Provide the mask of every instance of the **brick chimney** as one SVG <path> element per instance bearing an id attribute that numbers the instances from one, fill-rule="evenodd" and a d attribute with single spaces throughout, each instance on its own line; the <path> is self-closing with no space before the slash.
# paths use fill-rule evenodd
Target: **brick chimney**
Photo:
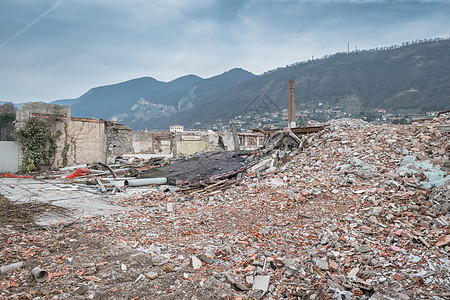
<path id="1" fill-rule="evenodd" d="M 294 80 L 290 80 L 289 83 L 289 95 L 288 114 L 288 128 L 295 128 L 296 126 L 295 107 L 295 84 Z"/>

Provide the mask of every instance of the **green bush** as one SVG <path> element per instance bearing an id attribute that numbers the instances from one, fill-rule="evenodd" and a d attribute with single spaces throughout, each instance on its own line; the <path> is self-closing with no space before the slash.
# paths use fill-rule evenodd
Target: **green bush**
<path id="1" fill-rule="evenodd" d="M 45 120 L 33 118 L 28 120 L 24 127 L 14 131 L 14 136 L 16 140 L 20 142 L 24 156 L 22 162 L 22 171 L 28 173 L 36 171 L 40 171 L 43 167 L 51 167 L 53 160 L 55 156 L 57 147 L 56 142 L 61 134 L 61 132 L 52 133 L 52 129 L 51 120 Z"/>

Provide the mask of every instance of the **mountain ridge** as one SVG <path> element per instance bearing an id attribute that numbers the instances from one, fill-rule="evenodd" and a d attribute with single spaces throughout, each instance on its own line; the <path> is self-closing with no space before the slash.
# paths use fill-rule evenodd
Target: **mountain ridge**
<path id="1" fill-rule="evenodd" d="M 153 128 L 166 129 L 171 124 L 177 123 L 188 126 L 198 122 L 212 122 L 218 119 L 228 120 L 238 115 L 261 113 L 268 111 L 285 109 L 287 105 L 289 80 L 295 80 L 297 109 L 314 110 L 320 102 L 326 108 L 338 107 L 354 114 L 375 109 L 388 109 L 394 111 L 405 111 L 420 112 L 449 109 L 450 99 L 450 71 L 446 66 L 450 65 L 450 39 L 437 39 L 435 40 L 397 46 L 386 47 L 382 49 L 361 50 L 330 55 L 319 59 L 304 61 L 256 75 L 240 68 L 232 69 L 219 75 L 204 79 L 192 74 L 180 77 L 169 82 L 162 82 L 150 77 L 142 77 L 115 84 L 93 88 L 73 101 L 72 115 L 82 117 L 92 117 L 117 120 L 136 129 Z M 67 101 L 71 99 L 53 101 Z"/>

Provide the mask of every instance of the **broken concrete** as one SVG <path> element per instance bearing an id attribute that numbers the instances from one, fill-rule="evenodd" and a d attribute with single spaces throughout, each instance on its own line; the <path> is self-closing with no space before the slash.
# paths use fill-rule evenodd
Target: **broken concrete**
<path id="1" fill-rule="evenodd" d="M 69 211 L 65 214 L 56 214 L 51 212 L 36 216 L 36 223 L 39 225 L 51 225 L 61 223 L 70 222 L 88 217 L 107 215 L 129 210 L 128 208 L 118 206 L 109 204 L 111 197 L 102 195 L 98 193 L 95 189 L 90 190 L 71 183 L 65 183 L 60 180 L 46 180 L 7 178 L 0 178 L 1 194 L 14 203 L 25 203 L 36 202 L 47 203 L 64 208 Z"/>

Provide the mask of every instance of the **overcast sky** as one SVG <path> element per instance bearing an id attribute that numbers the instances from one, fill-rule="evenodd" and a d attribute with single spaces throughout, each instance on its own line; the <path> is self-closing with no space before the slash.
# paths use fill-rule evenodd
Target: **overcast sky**
<path id="1" fill-rule="evenodd" d="M 450 36 L 450 0 L 433 1 L 361 0 L 189 0 L 0 0 L 0 100 L 13 102 L 44 101 L 78 97 L 93 87 L 116 83 L 143 76 L 149 76 L 162 81 L 170 81 L 187 74 L 193 74 L 206 78 L 220 74 L 237 66 L 256 74 L 297 62 L 347 50 L 347 42 L 351 49 L 367 49 L 421 39 Z"/>

